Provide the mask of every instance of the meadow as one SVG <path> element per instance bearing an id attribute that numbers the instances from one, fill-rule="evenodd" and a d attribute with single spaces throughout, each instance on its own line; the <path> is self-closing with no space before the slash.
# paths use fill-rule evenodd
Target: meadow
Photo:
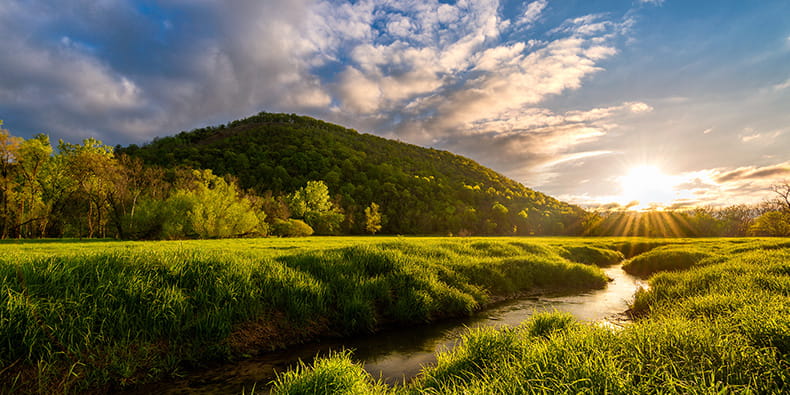
<path id="1" fill-rule="evenodd" d="M 42 392 L 108 391 L 179 375 L 185 370 L 218 361 L 227 361 L 322 337 L 374 332 L 385 327 L 430 323 L 443 318 L 468 315 L 498 300 L 536 293 L 573 292 L 606 287 L 607 279 L 599 268 L 627 259 L 625 270 L 651 277 L 651 289 L 637 294 L 632 311 L 638 321 L 619 332 L 581 323 L 562 315 L 541 315 L 519 327 L 500 331 L 488 329 L 469 333 L 461 346 L 441 356 L 407 387 L 387 388 L 364 372 L 347 351 L 281 375 L 273 390 L 282 393 L 302 393 L 306 389 L 355 393 L 382 392 L 500 393 L 525 392 L 628 392 L 632 389 L 670 388 L 680 392 L 726 388 L 769 392 L 788 388 L 789 241 L 777 239 L 506 238 L 319 237 L 313 238 L 135 242 L 63 240 L 5 241 L 0 243 L 0 386 L 11 391 Z"/>
<path id="2" fill-rule="evenodd" d="M 111 390 L 176 375 L 183 370 L 210 362 L 238 358 L 325 336 L 340 336 L 377 331 L 380 327 L 429 322 L 446 317 L 469 315 L 492 301 L 522 293 L 600 288 L 608 281 L 594 263 L 606 265 L 623 258 L 619 252 L 582 242 L 570 243 L 513 239 L 475 239 L 372 237 L 349 238 L 327 238 L 133 242 L 64 240 L 5 241 L 0 244 L 0 385 L 6 388 L 40 392 L 98 389 Z"/>
<path id="3" fill-rule="evenodd" d="M 636 321 L 619 330 L 591 323 L 582 323 L 565 313 L 539 313 L 519 326 L 502 329 L 483 328 L 470 331 L 456 348 L 440 354 L 435 365 L 425 367 L 416 380 L 403 387 L 387 387 L 366 373 L 349 352 L 341 352 L 280 375 L 274 384 L 273 394 L 312 393 L 507 394 L 534 393 L 786 393 L 790 388 L 790 244 L 789 240 L 705 239 L 672 241 L 629 259 L 624 265 L 625 270 L 649 277 L 650 288 L 637 292 L 631 311 Z"/>

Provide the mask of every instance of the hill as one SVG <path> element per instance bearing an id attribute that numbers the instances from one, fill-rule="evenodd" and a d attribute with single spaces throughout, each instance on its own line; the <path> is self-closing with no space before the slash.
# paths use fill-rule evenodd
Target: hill
<path id="1" fill-rule="evenodd" d="M 229 174 L 237 177 L 240 185 L 261 195 L 274 196 L 291 192 L 303 186 L 310 180 L 321 180 L 326 183 L 332 196 L 346 214 L 345 233 L 362 233 L 364 229 L 364 209 L 374 202 L 380 205 L 385 218 L 382 232 L 396 234 L 578 234 L 584 210 L 533 190 L 469 159 L 446 151 L 425 148 L 354 131 L 340 126 L 303 116 L 284 114 L 261 113 L 254 116 L 224 125 L 204 128 L 156 139 L 141 147 L 134 145 L 116 148 L 117 152 L 140 158 L 146 163 L 170 168 L 180 166 L 208 169 L 219 175 Z"/>

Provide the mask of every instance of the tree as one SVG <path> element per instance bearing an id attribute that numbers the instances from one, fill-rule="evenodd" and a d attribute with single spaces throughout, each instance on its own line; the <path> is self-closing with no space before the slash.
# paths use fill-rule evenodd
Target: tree
<path id="1" fill-rule="evenodd" d="M 215 175 L 209 170 L 196 170 L 192 172 L 196 180 L 191 189 L 186 189 L 179 190 L 167 200 L 166 211 L 174 215 L 170 220 L 172 224 L 165 226 L 166 236 L 171 238 L 181 236 L 195 236 L 201 238 L 223 238 L 253 235 L 265 235 L 267 229 L 264 212 L 255 208 L 250 200 L 240 194 L 235 183 L 227 181 L 221 177 Z"/>
<path id="2" fill-rule="evenodd" d="M 491 208 L 491 216 L 492 222 L 498 224 L 491 231 L 491 233 L 506 234 L 514 233 L 513 230 L 514 230 L 509 217 L 509 212 L 508 208 L 499 202 L 495 202 Z"/>
<path id="3" fill-rule="evenodd" d="M 773 184 L 770 189 L 777 195 L 773 201 L 780 210 L 785 211 L 790 211 L 790 183 L 786 182 L 777 184 Z"/>
<path id="4" fill-rule="evenodd" d="M 318 212 L 329 211 L 333 209 L 327 185 L 322 181 L 308 181 L 305 187 L 301 188 L 292 194 L 290 200 L 290 209 L 295 218 L 304 218 L 305 214 L 310 211 L 316 211 Z"/>
<path id="5" fill-rule="evenodd" d="M 1 237 L 4 239 L 8 237 L 10 231 L 14 226 L 15 220 L 11 202 L 12 203 L 14 199 L 16 182 L 15 176 L 16 162 L 19 146 L 22 140 L 21 138 L 9 135 L 8 130 L 0 129 L 0 215 L 2 219 L 0 226 Z M 0 126 L 2 126 L 2 121 L 0 121 Z"/>
<path id="6" fill-rule="evenodd" d="M 23 141 L 20 145 L 18 151 L 18 170 L 20 182 L 17 206 L 18 230 L 19 234 L 24 237 L 43 236 L 45 231 L 51 206 L 44 196 L 44 187 L 41 176 L 47 164 L 51 160 L 52 148 L 48 135 L 38 134 L 34 138 Z"/>
<path id="7" fill-rule="evenodd" d="M 170 186 L 165 180 L 165 171 L 158 167 L 148 167 L 143 165 L 142 160 L 122 154 L 117 157 L 117 171 L 108 177 L 113 186 L 107 196 L 110 209 L 111 220 L 115 228 L 117 237 L 124 239 L 152 238 L 160 231 L 156 228 L 162 228 L 155 223 L 152 211 L 139 210 L 140 203 L 145 201 L 144 208 L 150 208 L 156 205 L 156 201 L 162 201 L 166 199 Z"/>
<path id="8" fill-rule="evenodd" d="M 757 218 L 750 229 L 750 234 L 757 236 L 769 236 L 786 237 L 790 236 L 790 211 L 770 211 Z"/>
<path id="9" fill-rule="evenodd" d="M 113 148 L 104 144 L 100 141 L 92 138 L 84 139 L 82 144 L 73 144 L 59 140 L 57 156 L 61 158 L 64 172 L 62 176 L 68 179 L 66 200 L 58 208 L 63 211 L 59 213 L 66 221 L 66 225 L 71 225 L 70 231 L 81 237 L 83 234 L 90 238 L 96 235 L 105 236 L 107 225 L 109 221 L 107 196 L 113 188 L 109 178 L 117 172 L 117 164 L 114 158 Z"/>
<path id="10" fill-rule="evenodd" d="M 366 221 L 365 222 L 365 230 L 373 234 L 381 230 L 382 224 L 382 215 L 379 210 L 380 206 L 373 201 L 364 211 Z"/>
<path id="11" fill-rule="evenodd" d="M 299 219 L 303 219 L 309 226 L 315 230 L 316 234 L 335 234 L 339 233 L 341 224 L 345 216 L 335 206 L 331 201 L 327 185 L 322 181 L 308 181 L 305 187 L 299 189 L 289 196 L 289 207 L 294 218 Z"/>
<path id="12" fill-rule="evenodd" d="M 724 236 L 746 236 L 756 216 L 756 208 L 742 204 L 740 205 L 732 205 L 719 210 L 716 214 L 716 216 L 721 222 L 722 232 Z"/>

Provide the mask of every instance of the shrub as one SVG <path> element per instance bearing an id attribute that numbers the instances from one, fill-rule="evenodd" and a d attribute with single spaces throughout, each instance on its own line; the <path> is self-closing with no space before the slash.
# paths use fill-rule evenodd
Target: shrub
<path id="1" fill-rule="evenodd" d="M 273 235 L 283 237 L 305 237 L 313 234 L 313 229 L 303 221 L 295 219 L 290 219 L 284 220 L 276 218 L 271 228 Z"/>

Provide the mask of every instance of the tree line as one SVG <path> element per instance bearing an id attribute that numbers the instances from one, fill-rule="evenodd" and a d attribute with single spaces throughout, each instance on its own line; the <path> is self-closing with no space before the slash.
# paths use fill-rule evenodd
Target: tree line
<path id="1" fill-rule="evenodd" d="M 790 183 L 774 184 L 771 189 L 777 196 L 757 204 L 750 205 L 742 204 L 723 207 L 698 207 L 684 210 L 650 211 L 643 212 L 621 211 L 588 212 L 583 235 L 596 236 L 632 236 L 655 237 L 726 237 L 769 236 L 790 237 L 790 203 L 787 198 L 790 194 Z"/>
<path id="2" fill-rule="evenodd" d="M 774 186 L 777 198 L 761 205 L 662 212 L 588 212 L 526 188 L 464 158 L 433 150 L 405 148 L 374 137 L 365 137 L 382 156 L 351 150 L 307 172 L 308 178 L 284 169 L 278 181 L 259 174 L 234 171 L 256 166 L 243 167 L 245 153 L 226 151 L 224 161 L 208 155 L 215 167 L 194 161 L 206 150 L 217 150 L 210 145 L 196 145 L 182 140 L 216 136 L 220 128 L 153 141 L 150 151 L 140 147 L 114 148 L 90 137 L 78 145 L 61 141 L 53 148 L 48 135 L 40 134 L 28 139 L 12 136 L 6 129 L 0 129 L 0 238 L 83 237 L 88 238 L 159 239 L 358 234 L 521 235 L 665 236 L 680 237 L 713 236 L 790 236 L 790 187 L 787 183 Z M 277 151 L 286 160 L 301 152 L 319 162 L 326 151 L 279 146 L 276 140 L 268 150 L 253 141 L 245 146 L 257 147 L 267 156 Z M 304 117 L 278 115 L 267 121 L 297 120 L 304 123 Z M 151 157 L 169 156 L 168 166 L 152 162 Z M 344 145 L 330 139 L 324 146 L 336 151 Z M 334 171 L 338 162 L 352 163 L 348 169 Z M 308 139 L 298 133 L 297 143 Z M 447 165 L 445 172 L 435 169 Z"/>
<path id="3" fill-rule="evenodd" d="M 115 153 L 114 148 L 92 138 L 86 139 L 79 145 L 60 141 L 54 149 L 47 134 L 39 134 L 29 140 L 14 136 L 4 129 L 0 129 L 0 238 L 36 238 L 51 237 L 143 239 L 213 238 L 277 235 L 282 236 L 304 236 L 312 234 L 339 234 L 345 217 L 339 206 L 330 199 L 329 190 L 323 181 L 311 181 L 291 193 L 274 195 L 270 190 L 260 196 L 240 188 L 236 179 L 230 175 L 220 176 L 207 169 L 194 169 L 186 167 L 167 168 L 145 165 L 141 159 Z M 371 203 L 365 210 L 365 230 L 373 234 L 381 229 L 382 217 L 377 204 Z"/>

